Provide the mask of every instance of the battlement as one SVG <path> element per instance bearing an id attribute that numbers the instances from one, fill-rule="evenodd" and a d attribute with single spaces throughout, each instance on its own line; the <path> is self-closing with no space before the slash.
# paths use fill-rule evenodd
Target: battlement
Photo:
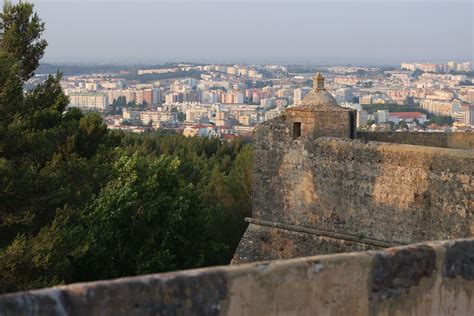
<path id="1" fill-rule="evenodd" d="M 193 270 L 62 286 L 46 289 L 0 296 L 0 315 L 6 315 L 228 315 L 382 315 L 474 315 L 474 239 L 466 239 L 422 244 L 377 251 L 330 255 Z"/>

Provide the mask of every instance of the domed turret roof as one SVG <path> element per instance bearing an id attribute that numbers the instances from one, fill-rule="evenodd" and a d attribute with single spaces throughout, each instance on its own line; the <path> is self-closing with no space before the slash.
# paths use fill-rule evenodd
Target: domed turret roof
<path id="1" fill-rule="evenodd" d="M 313 88 L 303 99 L 298 107 L 301 108 L 312 108 L 318 110 L 339 110 L 343 109 L 338 105 L 336 100 L 330 93 L 325 90 L 324 85 L 324 80 L 323 76 L 318 72 L 313 78 Z"/>

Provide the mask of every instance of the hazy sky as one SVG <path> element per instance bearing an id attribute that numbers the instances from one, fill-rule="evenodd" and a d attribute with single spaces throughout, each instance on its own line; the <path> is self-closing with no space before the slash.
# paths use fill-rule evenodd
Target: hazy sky
<path id="1" fill-rule="evenodd" d="M 341 1 L 315 0 L 311 1 L 291 0 L 270 1 L 266 0 L 195 0 L 191 1 L 179 0 L 170 1 L 158 0 L 94 0 L 34 0 L 39 15 L 46 23 L 45 36 L 49 43 L 44 62 L 72 62 L 131 63 L 177 61 L 268 63 L 338 63 L 342 64 L 355 63 L 397 63 L 401 61 L 425 61 L 444 62 L 448 60 L 473 60 L 473 1 L 469 0 L 365 0 Z"/>

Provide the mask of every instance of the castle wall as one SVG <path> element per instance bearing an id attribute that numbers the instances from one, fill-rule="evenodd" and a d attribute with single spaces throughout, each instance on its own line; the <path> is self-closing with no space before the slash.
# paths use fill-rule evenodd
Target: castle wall
<path id="1" fill-rule="evenodd" d="M 369 141 L 376 141 L 393 143 L 408 144 L 423 146 L 438 147 L 446 148 L 469 149 L 474 150 L 474 133 L 454 132 L 450 133 L 428 132 L 357 132 L 357 139 Z"/>
<path id="2" fill-rule="evenodd" d="M 474 315 L 474 309 L 474 239 L 429 243 L 378 251 L 301 258 L 177 272 L 70 285 L 28 292 L 0 296 L 0 315 L 201 315 L 428 315 Z"/>
<path id="3" fill-rule="evenodd" d="M 474 236 L 474 189 L 473 185 L 474 165 L 474 151 L 373 142 L 308 135 L 297 139 L 292 138 L 285 118 L 279 118 L 259 126 L 256 131 L 254 146 L 253 222 L 247 230 L 233 260 L 236 263 L 268 259 L 289 258 L 296 256 L 360 250 L 361 246 L 355 246 L 354 241 L 372 247 L 382 247 L 381 244 L 394 245 L 406 244 L 430 240 L 452 239 Z M 275 233 L 269 234 L 262 240 L 262 230 L 256 226 L 266 227 L 288 225 L 313 231 L 301 231 L 306 237 L 297 237 L 293 234 L 282 237 Z M 288 238 L 293 247 L 299 249 L 293 253 L 281 249 L 280 244 L 284 243 L 281 238 Z M 307 240 L 319 239 L 311 244 Z M 339 237 L 331 237 L 336 232 Z M 330 237 L 329 241 L 321 239 Z M 319 247 L 324 242 L 325 247 Z"/>

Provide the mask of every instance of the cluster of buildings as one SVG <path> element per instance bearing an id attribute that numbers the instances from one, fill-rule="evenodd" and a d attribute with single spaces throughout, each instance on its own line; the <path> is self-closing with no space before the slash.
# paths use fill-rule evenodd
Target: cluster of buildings
<path id="1" fill-rule="evenodd" d="M 424 63 L 402 63 L 401 66 L 402 69 L 411 71 L 420 70 L 425 72 L 436 73 L 449 73 L 450 71 L 461 72 L 467 72 L 471 71 L 471 62 L 462 62 L 450 61 L 446 64 Z"/>
<path id="2" fill-rule="evenodd" d="M 300 104 L 311 88 L 312 71 L 298 72 L 289 67 L 274 65 L 205 65 L 180 64 L 159 68 L 141 69 L 135 72 L 136 77 L 147 76 L 148 81 L 127 79 L 121 74 L 71 76 L 63 79 L 62 84 L 66 93 L 70 98 L 70 106 L 101 112 L 110 127 L 138 131 L 157 128 L 171 128 L 189 136 L 194 135 L 231 139 L 235 136 L 249 135 L 256 124 L 278 117 L 286 108 Z M 400 69 L 385 69 L 374 67 L 317 67 L 325 72 L 327 90 L 333 95 L 339 104 L 358 110 L 357 124 L 359 128 L 390 123 L 398 124 L 402 121 L 412 125 L 421 125 L 430 119 L 427 114 L 450 116 L 461 125 L 474 126 L 474 89 L 472 76 L 459 73 L 470 70 L 470 63 L 449 62 L 445 65 L 431 64 L 402 64 Z M 409 106 L 416 106 L 428 112 L 421 113 L 415 109 L 411 111 L 376 109 L 385 104 Z M 168 78 L 173 73 L 180 74 L 192 70 L 199 76 Z M 423 70 L 423 74 L 412 74 L 417 69 Z M 160 78 L 165 73 L 167 79 Z M 457 73 L 448 73 L 452 69 Z"/>

